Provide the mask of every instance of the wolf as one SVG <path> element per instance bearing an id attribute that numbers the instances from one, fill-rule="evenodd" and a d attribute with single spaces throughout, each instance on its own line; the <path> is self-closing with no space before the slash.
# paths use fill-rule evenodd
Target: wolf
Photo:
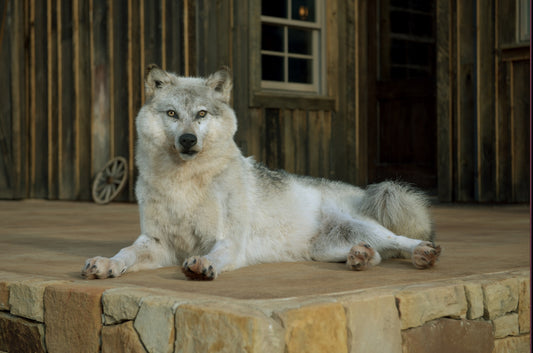
<path id="1" fill-rule="evenodd" d="M 139 206 L 141 234 L 132 245 L 124 248 L 111 258 L 97 256 L 86 261 L 82 268 L 82 276 L 88 279 L 113 278 L 128 272 L 180 265 L 186 277 L 193 280 L 212 280 L 224 272 L 260 263 L 305 261 L 346 262 L 348 269 L 360 271 L 376 265 L 384 258 L 399 257 L 411 258 L 414 267 L 421 269 L 433 267 L 442 249 L 433 242 L 434 233 L 426 196 L 409 185 L 391 181 L 370 185 L 364 189 L 342 182 L 294 175 L 280 170 L 270 170 L 252 158 L 245 158 L 234 141 L 237 125 L 236 115 L 230 105 L 232 78 L 228 68 L 223 68 L 205 78 L 178 76 L 150 64 L 145 77 L 145 103 L 136 117 L 137 142 L 136 149 L 136 163 L 139 173 L 135 191 Z"/>

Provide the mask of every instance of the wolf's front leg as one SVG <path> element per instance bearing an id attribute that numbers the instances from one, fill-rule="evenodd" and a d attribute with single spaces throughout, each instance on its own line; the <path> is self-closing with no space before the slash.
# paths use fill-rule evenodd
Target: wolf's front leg
<path id="1" fill-rule="evenodd" d="M 216 242 L 212 250 L 206 256 L 193 256 L 186 259 L 182 266 L 182 271 L 188 279 L 195 280 L 214 280 L 221 272 L 237 267 L 235 261 L 235 246 L 232 246 L 232 242 L 228 240 L 221 240 Z"/>
<path id="2" fill-rule="evenodd" d="M 131 246 L 121 249 L 116 255 L 111 258 L 107 258 L 98 256 L 87 260 L 81 271 L 81 275 L 88 279 L 100 279 L 117 277 L 126 272 L 130 272 L 145 269 L 151 269 L 173 265 L 172 257 L 169 251 L 165 249 L 159 240 L 142 234 Z"/>

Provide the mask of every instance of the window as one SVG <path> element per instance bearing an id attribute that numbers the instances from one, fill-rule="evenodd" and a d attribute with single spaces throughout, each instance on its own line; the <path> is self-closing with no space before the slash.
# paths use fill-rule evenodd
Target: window
<path id="1" fill-rule="evenodd" d="M 322 12 L 320 7 L 322 0 L 263 0 L 261 4 L 261 88 L 272 89 L 292 90 L 319 93 L 321 82 L 321 44 L 323 31 L 322 26 Z"/>

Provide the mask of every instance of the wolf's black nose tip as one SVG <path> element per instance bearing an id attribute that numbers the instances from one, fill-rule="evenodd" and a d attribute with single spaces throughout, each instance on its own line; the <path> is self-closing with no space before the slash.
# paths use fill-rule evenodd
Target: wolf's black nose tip
<path id="1" fill-rule="evenodd" d="M 184 134 L 179 137 L 179 142 L 185 149 L 189 149 L 195 145 L 196 145 L 197 141 L 197 137 L 195 135 L 186 133 L 188 134 Z"/>

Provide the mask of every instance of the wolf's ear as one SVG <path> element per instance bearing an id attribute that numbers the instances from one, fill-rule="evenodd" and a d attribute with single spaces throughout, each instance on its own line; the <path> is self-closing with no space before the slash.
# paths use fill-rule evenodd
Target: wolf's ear
<path id="1" fill-rule="evenodd" d="M 146 70 L 145 79 L 145 94 L 147 98 L 151 98 L 155 93 L 159 89 L 171 83 L 171 78 L 165 71 L 161 69 L 155 64 L 149 64 Z"/>
<path id="2" fill-rule="evenodd" d="M 207 85 L 215 91 L 215 96 L 221 100 L 225 103 L 229 103 L 231 95 L 232 85 L 232 81 L 230 69 L 225 66 L 207 78 Z"/>

